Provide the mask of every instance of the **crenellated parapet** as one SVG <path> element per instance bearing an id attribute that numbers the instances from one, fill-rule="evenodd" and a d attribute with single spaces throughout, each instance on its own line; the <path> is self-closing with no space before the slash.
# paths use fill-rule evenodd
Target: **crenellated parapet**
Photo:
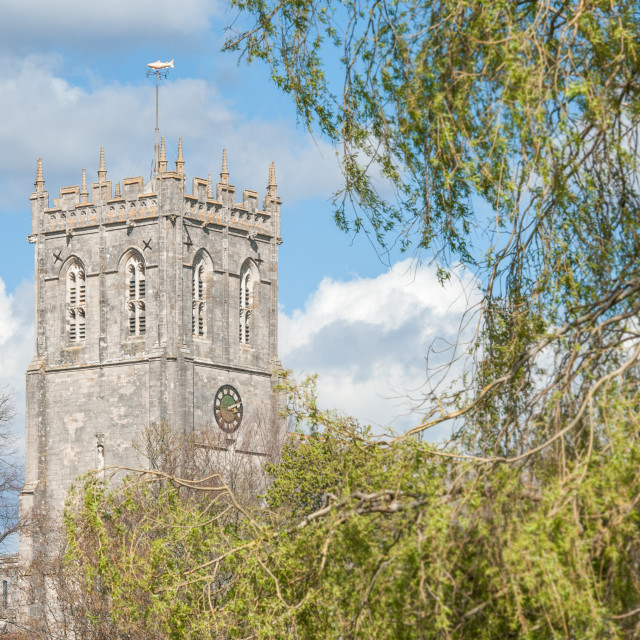
<path id="1" fill-rule="evenodd" d="M 225 227 L 236 232 L 280 238 L 280 200 L 277 194 L 274 164 L 270 164 L 267 191 L 260 208 L 258 191 L 243 189 L 241 202 L 236 202 L 236 187 L 230 184 L 226 150 L 223 150 L 220 180 L 214 187 L 210 173 L 207 178 L 193 177 L 191 181 L 191 193 L 187 193 L 182 141 L 178 145 L 178 155 L 173 172 L 167 169 L 165 142 L 162 137 L 158 164 L 159 172 L 145 183 L 141 176 L 125 178 L 115 184 L 115 192 L 107 174 L 103 149 L 101 147 L 97 181 L 92 183 L 90 194 L 88 189 L 86 169 L 82 169 L 82 184 L 61 188 L 51 207 L 48 192 L 44 191 L 44 183 L 41 158 L 38 162 L 34 192 L 31 196 L 32 208 L 32 235 L 43 233 L 47 234 L 72 233 L 77 230 L 89 231 L 102 225 L 132 225 L 164 216 L 181 216 L 185 221 L 204 227 L 208 226 Z"/>

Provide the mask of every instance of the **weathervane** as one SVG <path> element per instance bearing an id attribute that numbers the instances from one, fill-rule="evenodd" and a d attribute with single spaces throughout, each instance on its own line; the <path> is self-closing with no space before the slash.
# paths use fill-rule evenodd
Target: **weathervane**
<path id="1" fill-rule="evenodd" d="M 169 72 L 169 68 L 174 68 L 174 61 L 173 59 L 169 62 L 161 62 L 160 60 L 147 64 L 146 76 L 155 75 L 156 81 L 156 92 L 155 115 L 155 134 L 154 157 L 154 174 L 157 173 L 158 165 L 159 143 L 158 109 L 159 83 L 159 78 L 162 77 L 166 79 Z"/>

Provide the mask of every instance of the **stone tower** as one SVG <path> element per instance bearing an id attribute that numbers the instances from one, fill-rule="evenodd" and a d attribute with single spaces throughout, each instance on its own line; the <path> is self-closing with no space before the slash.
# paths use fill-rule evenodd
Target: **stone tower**
<path id="1" fill-rule="evenodd" d="M 147 424 L 164 421 L 188 431 L 216 430 L 224 444 L 240 455 L 265 456 L 265 443 L 252 440 L 246 426 L 259 412 L 275 415 L 281 396 L 274 388 L 277 372 L 278 252 L 281 202 L 278 196 L 273 162 L 269 168 L 267 192 L 260 208 L 257 191 L 244 190 L 239 204 L 230 179 L 224 150 L 219 183 L 213 185 L 212 179 L 194 178 L 188 194 L 181 139 L 174 170 L 168 170 L 163 138 L 156 175 L 144 185 L 142 177 L 127 178 L 114 186 L 108 179 L 102 148 L 97 177 L 89 192 L 84 168 L 81 185 L 62 188 L 51 208 L 44 186 L 42 162 L 38 160 L 34 193 L 30 196 L 32 229 L 28 241 L 35 245 L 35 354 L 27 372 L 26 451 L 26 483 L 19 500 L 22 516 L 35 507 L 51 512 L 62 509 L 65 493 L 79 474 L 106 465 L 140 466 L 132 443 Z M 24 561 L 30 556 L 30 541 L 23 535 L 20 552 Z"/>

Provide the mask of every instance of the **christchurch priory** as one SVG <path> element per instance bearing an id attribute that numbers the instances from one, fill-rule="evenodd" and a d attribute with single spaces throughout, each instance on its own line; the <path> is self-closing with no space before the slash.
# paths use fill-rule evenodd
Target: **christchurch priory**
<path id="1" fill-rule="evenodd" d="M 147 425 L 164 422 L 194 433 L 213 429 L 220 437 L 221 447 L 249 457 L 265 456 L 264 443 L 251 437 L 246 425 L 261 412 L 276 415 L 281 397 L 277 390 L 278 252 L 281 208 L 273 162 L 269 168 L 266 193 L 260 203 L 258 192 L 246 188 L 239 199 L 231 183 L 224 150 L 219 181 L 194 177 L 188 182 L 180 139 L 174 167 L 169 168 L 162 138 L 153 177 L 145 183 L 141 177 L 129 177 L 113 184 L 107 177 L 104 151 L 100 150 L 97 178 L 89 187 L 85 169 L 79 186 L 63 187 L 52 203 L 45 188 L 42 161 L 38 159 L 34 192 L 31 196 L 31 233 L 28 238 L 35 248 L 35 353 L 27 372 L 26 482 L 20 497 L 20 513 L 61 511 L 68 489 L 80 473 L 115 465 L 134 467 L 141 465 L 132 444 Z M 27 562 L 31 553 L 29 536 L 20 536 L 20 557 Z"/>

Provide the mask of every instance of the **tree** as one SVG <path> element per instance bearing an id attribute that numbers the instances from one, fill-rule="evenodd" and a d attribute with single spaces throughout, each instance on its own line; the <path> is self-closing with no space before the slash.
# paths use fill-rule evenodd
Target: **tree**
<path id="1" fill-rule="evenodd" d="M 594 455 L 564 477 L 550 473 L 543 479 L 509 465 L 491 465 L 489 473 L 472 461 L 441 457 L 439 450 L 411 437 L 373 448 L 362 443 L 371 436 L 350 419 L 318 409 L 312 381 L 290 384 L 291 400 L 299 418 L 315 427 L 309 436 L 288 439 L 279 461 L 270 467 L 266 504 L 237 504 L 230 489 L 217 482 L 194 482 L 156 471 L 138 474 L 125 484 L 111 488 L 93 479 L 80 488 L 66 518 L 72 546 L 69 560 L 74 570 L 89 577 L 88 594 L 99 584 L 110 600 L 116 627 L 142 638 L 216 638 L 223 637 L 358 638 L 635 637 L 638 565 L 637 503 L 640 490 L 638 437 L 628 440 L 630 406 L 621 401 L 609 411 L 609 453 Z"/>
<path id="2" fill-rule="evenodd" d="M 66 529 L 60 519 L 49 514 L 34 514 L 29 524 L 29 532 L 35 540 L 46 540 L 47 546 L 35 545 L 29 565 L 21 567 L 23 571 L 21 577 L 12 586 L 17 593 L 13 598 L 19 609 L 14 625 L 21 632 L 20 640 L 66 640 L 70 638 L 82 638 L 86 640 L 122 640 L 121 630 L 112 619 L 112 610 L 109 599 L 102 590 L 91 583 L 89 571 L 81 571 L 67 560 L 70 548 Z"/>
<path id="3" fill-rule="evenodd" d="M 338 224 L 371 233 L 384 245 L 399 238 L 404 247 L 435 256 L 443 279 L 459 263 L 474 271 L 483 300 L 476 309 L 478 333 L 469 346 L 462 389 L 425 398 L 424 419 L 406 434 L 379 438 L 350 419 L 318 409 L 312 385 L 286 380 L 292 414 L 313 428 L 311 437 L 294 439 L 270 472 L 265 508 L 242 510 L 233 539 L 207 520 L 198 500 L 190 522 L 162 519 L 196 544 L 188 563 L 161 574 L 178 601 L 207 620 L 191 637 L 392 638 L 637 637 L 640 632 L 639 474 L 640 448 L 638 375 L 640 288 L 638 233 L 639 15 L 635 2 L 478 1 L 448 0 L 420 3 L 238 0 L 234 3 L 250 26 L 231 37 L 227 47 L 268 63 L 275 82 L 295 100 L 300 118 L 310 129 L 339 145 L 345 186 L 335 199 Z M 95 497 L 90 487 L 77 523 L 91 537 L 113 512 L 110 495 Z M 451 441 L 433 446 L 415 436 L 445 420 L 455 420 L 456 432 Z M 207 594 L 222 570 L 230 577 L 210 603 Z M 102 572 L 122 575 L 122 565 L 111 555 Z M 138 582 L 117 583 L 119 597 L 129 598 Z M 341 87 L 332 82 L 336 66 L 344 72 Z M 200 555 L 212 539 L 221 551 Z M 161 476 L 181 487 L 186 481 Z"/>
<path id="4" fill-rule="evenodd" d="M 18 501 L 17 497 L 23 480 L 23 472 L 21 464 L 16 460 L 14 444 L 16 440 L 15 435 L 11 430 L 10 426 L 16 414 L 14 400 L 14 392 L 7 388 L 2 388 L 0 392 L 0 544 L 4 543 L 7 539 L 18 531 Z"/>
<path id="5" fill-rule="evenodd" d="M 284 424 L 282 417 L 261 408 L 244 417 L 242 441 L 261 453 L 257 460 L 244 450 L 230 449 L 228 435 L 210 427 L 191 434 L 163 422 L 147 426 L 134 446 L 139 453 L 140 469 L 106 468 L 85 475 L 70 492 L 62 528 L 42 519 L 34 537 L 45 535 L 48 543 L 29 568 L 25 599 L 40 603 L 35 616 L 26 626 L 34 638 L 66 638 L 70 636 L 96 640 L 127 637 L 152 640 L 163 638 L 217 637 L 211 634 L 229 619 L 224 607 L 235 578 L 233 553 L 225 562 L 225 550 L 233 551 L 250 540 L 254 521 L 251 514 L 257 510 L 266 487 L 264 463 L 274 461 L 280 450 Z M 220 558 L 212 575 L 209 570 L 213 558 Z"/>
<path id="6" fill-rule="evenodd" d="M 639 207 L 637 133 L 640 115 L 638 16 L 636 2 L 525 0 L 521 2 L 408 1 L 311 0 L 291 3 L 260 0 L 236 0 L 234 4 L 250 27 L 229 37 L 226 48 L 268 63 L 274 83 L 293 97 L 303 124 L 336 144 L 345 184 L 335 198 L 337 223 L 344 228 L 371 233 L 384 246 L 397 240 L 438 260 L 443 278 L 458 261 L 475 272 L 483 297 L 477 322 L 480 329 L 467 368 L 468 387 L 458 394 L 425 399 L 425 419 L 418 432 L 441 420 L 442 408 L 465 413 L 466 446 L 481 455 L 516 456 L 552 438 L 556 443 L 569 415 L 583 414 L 593 389 L 599 388 L 619 366 L 632 375 L 639 301 L 637 212 Z M 490 434 L 484 428 L 490 413 Z"/>
<path id="7" fill-rule="evenodd" d="M 521 2 L 405 1 L 311 0 L 294 3 L 236 0 L 245 27 L 231 35 L 226 48 L 267 63 L 274 83 L 293 97 L 303 124 L 336 144 L 345 182 L 335 201 L 339 226 L 373 234 L 383 247 L 399 239 L 404 249 L 437 259 L 443 279 L 458 262 L 474 272 L 483 299 L 476 309 L 478 332 L 469 347 L 462 390 L 425 397 L 423 421 L 402 437 L 381 442 L 354 432 L 365 448 L 393 447 L 444 420 L 455 420 L 456 435 L 445 448 L 423 451 L 449 465 L 447 486 L 464 488 L 462 501 L 482 513 L 467 540 L 479 550 L 478 562 L 499 568 L 494 585 L 464 563 L 446 567 L 445 578 L 424 587 L 440 605 L 441 634 L 465 633 L 479 619 L 486 629 L 499 620 L 504 634 L 535 636 L 638 633 L 638 574 L 634 571 L 638 489 L 627 463 L 635 459 L 638 443 L 638 314 L 640 310 L 638 136 L 640 113 L 640 15 L 635 2 L 525 0 Z M 455 611 L 454 594 L 469 593 L 467 606 Z M 464 590 L 464 579 L 484 586 L 476 595 Z M 460 514 L 444 530 L 455 536 Z M 448 583 L 450 596 L 438 590 Z"/>

